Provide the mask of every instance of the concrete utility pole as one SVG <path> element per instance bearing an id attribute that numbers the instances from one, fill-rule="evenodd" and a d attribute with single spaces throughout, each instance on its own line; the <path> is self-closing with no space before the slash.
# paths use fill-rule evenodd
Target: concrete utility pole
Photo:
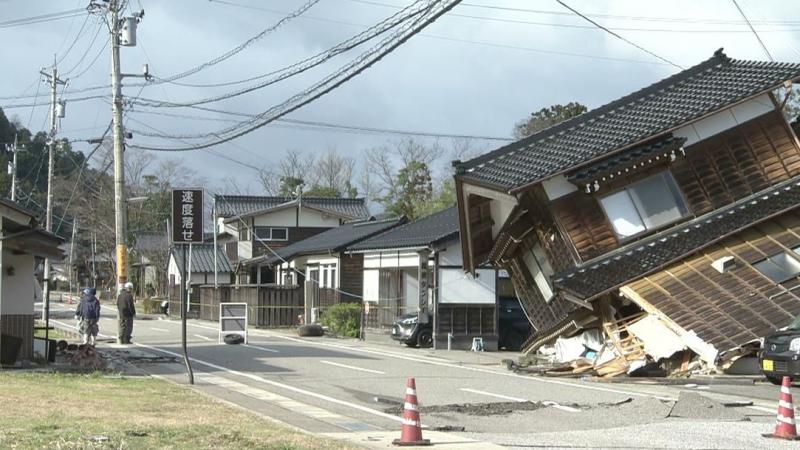
<path id="1" fill-rule="evenodd" d="M 73 276 L 75 272 L 74 267 L 74 255 L 75 241 L 77 225 L 77 219 L 73 217 L 73 222 L 72 233 L 70 243 L 69 266 L 69 288 L 70 296 L 73 292 Z"/>
<path id="2" fill-rule="evenodd" d="M 123 110 L 122 79 L 126 77 L 143 77 L 148 81 L 150 77 L 146 64 L 142 75 L 126 74 L 121 73 L 120 52 L 120 46 L 135 46 L 137 25 L 144 15 L 144 10 L 134 13 L 132 17 L 119 18 L 119 13 L 125 6 L 125 0 L 91 1 L 89 7 L 91 11 L 107 11 L 107 22 L 110 34 L 111 48 L 113 137 L 115 230 L 117 267 L 117 288 L 120 289 L 128 279 L 127 220 L 124 163 L 124 145 L 125 133 L 123 123 Z"/>
<path id="3" fill-rule="evenodd" d="M 16 201 L 16 196 L 17 174 L 18 164 L 17 153 L 24 150 L 24 147 L 20 147 L 18 144 L 18 137 L 15 133 L 15 138 L 13 144 L 6 144 L 6 151 L 11 152 L 13 156 L 13 160 L 9 165 L 9 172 L 12 177 L 11 190 L 10 197 L 12 201 Z"/>
<path id="4" fill-rule="evenodd" d="M 50 85 L 51 102 L 50 115 L 50 130 L 48 142 L 48 166 L 46 216 L 45 227 L 48 232 L 52 232 L 53 202 L 53 188 L 54 156 L 55 152 L 58 117 L 63 115 L 56 111 L 64 106 L 60 106 L 57 97 L 57 89 L 58 85 L 64 85 L 66 82 L 58 78 L 58 72 L 55 62 L 49 74 L 43 68 L 39 73 L 45 77 L 45 81 Z M 47 257 L 44 262 L 43 309 L 42 316 L 42 320 L 49 324 L 50 282 L 50 261 Z"/>

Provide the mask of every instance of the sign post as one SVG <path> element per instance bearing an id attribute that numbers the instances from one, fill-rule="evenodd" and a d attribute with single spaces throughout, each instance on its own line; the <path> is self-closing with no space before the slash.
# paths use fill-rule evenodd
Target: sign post
<path id="1" fill-rule="evenodd" d="M 193 370 L 188 355 L 186 335 L 187 335 L 187 315 L 189 303 L 189 288 L 191 281 L 191 274 L 187 272 L 187 254 L 186 247 L 194 243 L 203 243 L 203 189 L 172 189 L 172 226 L 171 235 L 173 245 L 180 245 L 182 249 L 181 292 L 181 320 L 182 324 L 181 335 L 183 354 L 188 374 L 189 384 L 194 384 Z"/>

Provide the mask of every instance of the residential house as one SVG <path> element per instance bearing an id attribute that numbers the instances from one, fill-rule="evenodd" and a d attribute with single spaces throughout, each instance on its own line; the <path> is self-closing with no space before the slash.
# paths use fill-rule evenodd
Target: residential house
<path id="1" fill-rule="evenodd" d="M 241 284 L 263 284 L 276 282 L 275 274 L 269 265 L 265 264 L 262 255 L 271 255 L 273 250 L 287 246 L 353 220 L 371 217 L 364 199 L 302 197 L 298 198 L 282 197 L 216 195 L 214 203 L 214 216 L 218 234 L 225 246 L 225 251 L 231 261 L 237 267 L 237 282 Z"/>
<path id="2" fill-rule="evenodd" d="M 306 297 L 310 308 L 328 307 L 344 301 L 361 301 L 363 284 L 363 254 L 343 254 L 346 248 L 405 222 L 406 218 L 389 218 L 381 220 L 371 219 L 350 222 L 277 250 L 275 254 L 262 256 L 268 266 L 275 268 L 278 284 L 284 285 L 301 284 L 302 280 L 313 281 L 314 294 L 310 295 L 307 290 Z"/>
<path id="3" fill-rule="evenodd" d="M 136 292 L 141 296 L 160 295 L 164 290 L 167 279 L 164 269 L 167 265 L 164 260 L 169 256 L 164 250 L 169 248 L 169 238 L 166 231 L 141 231 L 133 233 L 133 242 L 131 247 L 130 266 L 133 271 L 137 271 L 136 282 Z"/>
<path id="4" fill-rule="evenodd" d="M 59 260 L 64 256 L 59 247 L 64 241 L 56 235 L 45 231 L 37 224 L 34 213 L 9 200 L 0 199 L 0 255 L 0 325 L 0 364 L 12 364 L 19 360 L 30 360 L 33 356 L 34 314 L 35 293 L 38 289 L 38 283 L 35 276 L 36 259 L 48 257 L 55 261 Z"/>
<path id="5" fill-rule="evenodd" d="M 189 274 L 190 286 L 191 290 L 189 311 L 198 311 L 200 307 L 199 298 L 200 292 L 195 287 L 205 285 L 211 285 L 215 283 L 222 285 L 228 285 L 234 283 L 234 270 L 224 251 L 220 247 L 215 248 L 213 244 L 205 243 L 191 245 L 191 251 L 188 245 L 174 247 L 170 248 L 167 273 L 169 296 L 172 302 L 170 309 L 173 313 L 180 310 L 174 304 L 180 301 L 181 289 L 183 279 L 182 274 L 185 269 Z"/>
<path id="6" fill-rule="evenodd" d="M 347 253 L 363 258 L 363 285 L 362 294 L 365 305 L 367 327 L 388 329 L 399 315 L 418 313 L 424 321 L 429 314 L 433 320 L 434 343 L 438 346 L 447 346 L 448 333 L 453 336 L 455 348 L 469 348 L 473 337 L 483 337 L 487 349 L 497 349 L 498 337 L 497 295 L 499 274 L 494 268 L 477 267 L 473 274 L 466 275 L 463 267 L 459 237 L 458 213 L 455 206 L 390 229 L 373 237 L 348 247 Z"/>
<path id="7" fill-rule="evenodd" d="M 713 365 L 722 353 L 754 341 L 791 321 L 800 311 L 800 216 L 800 142 L 782 114 L 786 88 L 800 76 L 800 64 L 734 60 L 719 50 L 708 60 L 615 101 L 466 162 L 456 164 L 456 184 L 465 266 L 470 272 L 487 263 L 507 269 L 533 326 L 537 331 L 531 350 L 555 336 L 599 326 L 615 342 L 621 335 L 613 328 L 627 317 L 647 318 L 651 330 L 660 329 Z"/>

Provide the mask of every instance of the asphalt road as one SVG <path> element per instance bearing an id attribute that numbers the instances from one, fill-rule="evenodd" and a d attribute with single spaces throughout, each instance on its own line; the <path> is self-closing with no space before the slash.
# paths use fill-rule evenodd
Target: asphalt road
<path id="1" fill-rule="evenodd" d="M 400 429 L 400 417 L 396 414 L 403 398 L 407 377 L 415 377 L 424 423 L 430 429 L 445 426 L 465 428 L 459 435 L 514 448 L 742 448 L 799 448 L 797 444 L 768 440 L 760 436 L 774 428 L 778 389 L 770 384 L 746 385 L 735 379 L 729 384 L 704 385 L 704 381 L 689 380 L 683 385 L 666 386 L 629 383 L 607 383 L 517 375 L 500 367 L 498 355 L 426 350 L 332 338 L 299 338 L 287 332 L 252 330 L 247 345 L 219 345 L 216 323 L 190 320 L 187 335 L 198 390 L 313 433 L 350 433 Z M 133 346 L 119 346 L 110 342 L 116 336 L 116 311 L 105 303 L 99 331 L 109 341 L 101 343 L 133 361 L 146 372 L 180 383 L 188 382 L 180 348 L 180 322 L 172 320 L 136 320 Z M 681 392 L 694 392 L 723 402 L 752 402 L 751 406 L 734 408 L 744 421 L 721 421 L 701 410 L 695 420 L 666 418 Z M 54 303 L 51 309 L 54 326 L 73 327 L 72 306 Z M 524 401 L 548 402 L 546 407 L 530 410 L 519 410 Z M 481 415 L 500 401 L 506 414 Z M 427 415 L 424 408 L 438 406 L 438 411 Z M 478 403 L 478 407 L 455 407 L 451 406 Z M 152 355 L 167 357 L 151 363 Z"/>

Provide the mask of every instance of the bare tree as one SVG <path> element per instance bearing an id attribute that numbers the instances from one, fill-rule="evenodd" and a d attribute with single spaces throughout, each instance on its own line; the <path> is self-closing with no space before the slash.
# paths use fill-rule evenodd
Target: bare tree
<path id="1" fill-rule="evenodd" d="M 270 195 L 287 195 L 291 189 L 287 189 L 287 185 L 298 184 L 303 183 L 308 184 L 312 184 L 316 181 L 308 178 L 313 174 L 313 169 L 315 161 L 313 155 L 307 155 L 299 150 L 289 150 L 279 163 L 277 170 L 273 169 L 262 168 L 259 174 L 259 178 L 263 188 Z"/>

